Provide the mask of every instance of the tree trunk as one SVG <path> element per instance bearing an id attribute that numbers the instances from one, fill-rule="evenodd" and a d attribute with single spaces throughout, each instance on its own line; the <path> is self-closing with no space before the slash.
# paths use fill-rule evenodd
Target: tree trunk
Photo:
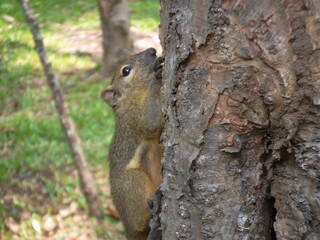
<path id="1" fill-rule="evenodd" d="M 133 50 L 133 44 L 129 34 L 130 26 L 129 10 L 128 9 L 127 0 L 98 0 L 99 12 L 100 12 L 101 26 L 103 34 L 103 52 L 104 50 L 103 59 L 104 63 L 101 72 L 102 76 L 109 76 L 114 67 L 118 64 L 119 60 L 128 56 L 132 54 Z"/>
<path id="2" fill-rule="evenodd" d="M 72 153 L 74 162 L 78 170 L 81 186 L 88 204 L 90 214 L 98 219 L 101 219 L 101 206 L 99 202 L 97 187 L 96 187 L 94 179 L 89 169 L 88 164 L 81 146 L 81 141 L 76 131 L 75 125 L 71 118 L 67 107 L 65 104 L 63 96 L 63 92 L 58 79 L 53 70 L 51 63 L 47 57 L 42 38 L 39 28 L 28 0 L 18 0 L 21 4 L 28 24 L 32 33 L 35 44 L 35 48 L 38 54 L 49 85 L 52 91 L 56 109 L 59 117 L 62 128 L 65 134 Z"/>
<path id="3" fill-rule="evenodd" d="M 181 1 L 161 0 L 161 21 L 160 36 L 166 60 L 164 66 L 164 107 L 167 123 L 162 137 L 164 147 L 163 182 L 160 189 L 160 222 L 153 221 L 152 232 L 156 229 L 162 229 L 162 239 L 294 239 L 320 239 L 320 81 L 320 0 L 286 0 L 282 1 L 266 0 L 214 0 L 197 0 Z"/>

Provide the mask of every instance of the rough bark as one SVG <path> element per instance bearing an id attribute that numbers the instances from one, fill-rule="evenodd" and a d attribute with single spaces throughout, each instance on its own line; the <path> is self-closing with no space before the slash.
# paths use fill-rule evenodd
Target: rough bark
<path id="1" fill-rule="evenodd" d="M 264 0 L 259 1 L 253 0 L 197 0 L 181 1 L 161 0 L 161 20 L 160 37 L 166 60 L 163 73 L 164 85 L 164 110 L 167 123 L 162 137 L 165 150 L 163 165 L 163 182 L 158 197 L 161 201 L 160 224 L 153 223 L 152 228 L 162 228 L 162 239 L 320 239 L 320 96 L 320 2 L 316 0 L 286 0 L 282 1 Z"/>
<path id="2" fill-rule="evenodd" d="M 65 134 L 72 153 L 74 162 L 78 170 L 82 189 L 86 198 L 90 213 L 99 220 L 101 218 L 100 205 L 98 199 L 98 194 L 94 179 L 91 173 L 86 159 L 81 146 L 81 141 L 76 131 L 75 125 L 71 118 L 67 107 L 63 98 L 63 92 L 58 79 L 53 70 L 51 63 L 48 59 L 39 28 L 28 0 L 18 0 L 21 4 L 27 21 L 31 30 L 35 44 L 35 48 L 39 56 L 48 83 L 52 91 L 56 109 L 57 110 L 62 128 Z"/>
<path id="3" fill-rule="evenodd" d="M 102 76 L 109 76 L 114 67 L 118 64 L 119 60 L 120 60 L 132 54 L 133 50 L 133 44 L 129 34 L 130 27 L 130 23 L 129 12 L 127 4 L 127 0 L 98 0 L 99 12 L 100 12 L 101 26 L 103 34 L 103 52 L 104 50 L 103 59 L 104 63 L 101 72 Z"/>

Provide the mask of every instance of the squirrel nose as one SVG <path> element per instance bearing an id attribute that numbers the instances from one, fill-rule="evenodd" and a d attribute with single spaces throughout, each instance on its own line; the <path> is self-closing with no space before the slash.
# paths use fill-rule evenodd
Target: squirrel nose
<path id="1" fill-rule="evenodd" d="M 148 54 L 149 53 L 151 55 L 156 55 L 156 49 L 154 48 L 150 48 L 146 50 Z"/>

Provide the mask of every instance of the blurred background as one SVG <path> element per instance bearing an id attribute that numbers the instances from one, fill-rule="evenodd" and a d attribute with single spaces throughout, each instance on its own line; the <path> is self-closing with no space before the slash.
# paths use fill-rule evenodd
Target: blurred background
<path id="1" fill-rule="evenodd" d="M 122 226 L 113 207 L 109 196 L 107 154 L 114 128 L 113 116 L 111 110 L 99 97 L 101 90 L 108 86 L 113 67 L 119 59 L 129 54 L 141 51 L 149 47 L 155 47 L 161 54 L 161 49 L 158 37 L 159 14 L 160 6 L 158 0 L 133 0 L 123 1 L 117 8 L 124 11 L 130 21 L 118 20 L 113 21 L 112 17 L 120 15 L 115 13 L 110 17 L 104 8 L 106 0 L 31 0 L 30 3 L 35 13 L 50 61 L 63 89 L 65 100 L 83 144 L 83 148 L 96 182 L 99 188 L 99 195 L 103 211 L 103 227 L 88 215 L 88 206 L 81 191 L 77 172 L 71 156 L 67 141 L 61 128 L 50 90 L 48 86 L 27 24 L 19 2 L 11 0 L 1 0 L 0 5 L 0 240 L 19 239 L 124 239 Z M 114 37 L 118 35 L 113 32 L 121 22 L 128 30 L 125 41 L 117 41 L 117 46 L 111 46 L 110 33 Z M 122 48 L 119 43 L 129 44 Z"/>

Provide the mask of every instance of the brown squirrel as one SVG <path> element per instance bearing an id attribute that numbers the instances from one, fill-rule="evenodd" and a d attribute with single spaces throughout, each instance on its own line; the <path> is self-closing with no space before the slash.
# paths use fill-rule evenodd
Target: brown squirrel
<path id="1" fill-rule="evenodd" d="M 161 78 L 163 58 L 156 56 L 156 49 L 150 48 L 141 53 L 131 56 L 120 65 L 116 70 L 109 87 L 102 91 L 101 96 L 113 109 L 116 124 L 114 136 L 110 147 L 109 156 L 109 174 L 111 189 L 111 196 L 125 228 L 127 240 L 146 240 L 150 230 L 148 225 L 150 216 L 148 209 L 148 200 L 161 181 L 161 166 L 162 150 L 159 144 L 160 137 L 164 123 L 161 107 L 160 91 L 162 84 Z"/>

